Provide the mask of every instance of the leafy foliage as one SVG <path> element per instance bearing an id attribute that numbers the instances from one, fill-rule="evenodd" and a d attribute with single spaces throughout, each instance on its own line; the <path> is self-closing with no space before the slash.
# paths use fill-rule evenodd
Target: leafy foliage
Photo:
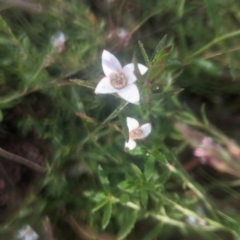
<path id="1" fill-rule="evenodd" d="M 16 0 L 9 4 L 1 4 L 0 29 L 0 130 L 3 138 L 0 142 L 4 147 L 8 141 L 17 139 L 42 140 L 45 175 L 40 175 L 36 184 L 28 183 L 31 187 L 18 209 L 6 215 L 0 227 L 0 239 L 11 239 L 22 225 L 32 224 L 42 239 L 85 239 L 175 239 L 235 239 L 239 238 L 239 188 L 240 152 L 238 132 L 239 96 L 239 45 L 238 14 L 240 7 L 236 1 L 213 1 L 209 0 L 188 2 L 183 0 L 178 4 L 174 1 L 92 1 L 86 2 L 55 0 L 41 2 L 41 6 L 26 1 L 25 5 L 18 5 Z M 94 95 L 95 86 L 103 76 L 100 58 L 103 49 L 108 49 L 126 63 L 134 55 L 135 72 L 141 96 L 141 105 L 128 104 L 114 95 Z M 139 119 L 140 123 L 151 122 L 152 131 L 149 137 L 139 142 L 135 149 L 128 152 L 124 150 L 124 143 L 129 137 L 126 121 L 127 116 Z M 11 189 L 22 189 L 8 172 L 0 168 L 0 179 L 12 179 Z M 53 42 L 59 30 L 66 36 L 66 40 L 54 46 Z M 149 71 L 142 77 L 137 66 L 143 59 Z M 37 155 L 41 144 L 37 143 L 35 150 L 28 149 L 27 159 Z M 0 204 L 4 196 L 0 187 Z M 49 219 L 46 232 L 46 215 Z"/>

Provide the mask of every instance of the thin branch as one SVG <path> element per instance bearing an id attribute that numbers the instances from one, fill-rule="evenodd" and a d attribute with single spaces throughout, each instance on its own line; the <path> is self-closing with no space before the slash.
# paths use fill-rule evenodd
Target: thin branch
<path id="1" fill-rule="evenodd" d="M 29 12 L 40 13 L 43 11 L 43 8 L 41 4 L 37 3 L 33 3 L 29 1 L 23 0 L 0 0 L 0 2 L 2 2 L 12 6 L 17 7 L 21 9 Z"/>
<path id="2" fill-rule="evenodd" d="M 18 163 L 26 166 L 38 172 L 43 173 L 45 172 L 44 168 L 33 162 L 25 158 L 12 153 L 5 150 L 1 148 L 0 149 L 0 156 L 1 156 L 7 159 Z"/>
<path id="3" fill-rule="evenodd" d="M 237 51 L 240 50 L 240 46 L 235 46 L 237 47 L 234 47 L 228 50 L 224 51 L 219 51 L 210 53 L 203 56 L 202 59 L 210 59 L 224 54 Z M 191 64 L 192 63 L 190 60 L 189 62 L 183 63 L 182 66 L 186 66 Z"/>
<path id="4" fill-rule="evenodd" d="M 211 47 L 216 44 L 217 44 L 223 40 L 233 37 L 240 35 L 240 30 L 236 30 L 238 31 L 231 32 L 216 38 L 197 51 L 190 56 L 189 55 L 188 60 L 190 57 L 190 59 L 198 55 Z"/>

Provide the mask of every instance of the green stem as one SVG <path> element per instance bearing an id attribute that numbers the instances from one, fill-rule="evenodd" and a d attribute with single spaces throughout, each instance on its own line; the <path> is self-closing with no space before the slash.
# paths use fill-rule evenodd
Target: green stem
<path id="1" fill-rule="evenodd" d="M 187 177 L 184 176 L 184 174 L 178 171 L 177 170 L 174 166 L 169 163 L 167 163 L 167 166 L 169 170 L 173 173 L 177 174 L 181 177 L 182 181 L 186 183 L 186 184 L 199 198 L 200 199 L 202 200 L 207 208 L 213 212 L 212 208 L 208 201 L 206 200 L 204 196 L 197 188 L 197 187 L 192 184 L 187 178 Z"/>
<path id="2" fill-rule="evenodd" d="M 154 16 L 158 14 L 163 10 L 161 9 L 160 9 L 156 11 L 151 14 L 144 19 L 143 20 L 142 22 L 141 22 L 131 30 L 130 35 L 131 35 L 137 31 L 147 20 Z"/>
<path id="3" fill-rule="evenodd" d="M 100 130 L 108 123 L 114 118 L 127 106 L 128 102 L 122 102 L 119 107 L 115 110 L 102 122 L 100 126 L 95 129 L 94 132 L 93 132 L 90 134 L 84 139 L 83 140 L 80 144 L 81 145 L 85 144 L 88 140 L 89 140 Z"/>
<path id="4" fill-rule="evenodd" d="M 181 0 L 179 6 L 178 11 L 178 15 L 179 19 L 181 19 L 183 15 L 184 11 L 185 0 Z"/>
<path id="5" fill-rule="evenodd" d="M 232 32 L 219 37 L 215 39 L 197 51 L 187 58 L 193 58 L 193 57 L 198 55 L 206 50 L 217 43 L 221 41 L 235 36 L 240 35 L 240 30 L 239 30 Z"/>
<path id="6" fill-rule="evenodd" d="M 107 123 L 118 115 L 125 107 L 126 105 L 127 107 L 128 102 L 122 102 L 119 107 L 115 110 L 106 118 L 102 124 L 103 125 L 107 124 Z"/>
<path id="7" fill-rule="evenodd" d="M 4 104 L 12 101 L 22 97 L 31 93 L 34 92 L 44 89 L 49 88 L 61 86 L 71 85 L 75 85 L 75 83 L 73 83 L 66 81 L 68 82 L 51 82 L 47 85 L 37 86 L 34 88 L 27 90 L 25 90 L 19 93 L 16 93 L 10 96 L 6 97 L 2 99 L 0 99 L 0 104 Z"/>

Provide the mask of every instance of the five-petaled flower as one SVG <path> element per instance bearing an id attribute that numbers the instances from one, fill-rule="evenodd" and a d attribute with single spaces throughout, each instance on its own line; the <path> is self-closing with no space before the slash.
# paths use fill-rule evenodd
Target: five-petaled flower
<path id="1" fill-rule="evenodd" d="M 140 126 L 138 121 L 137 120 L 133 118 L 127 117 L 126 119 L 129 132 L 129 138 L 128 142 L 125 142 L 125 149 L 133 150 L 136 146 L 136 144 L 135 140 L 142 139 L 143 139 L 149 135 L 151 131 L 151 124 L 149 123 L 144 124 Z"/>
<path id="2" fill-rule="evenodd" d="M 137 79 L 137 78 L 134 72 L 134 64 L 132 63 L 128 64 L 122 68 L 121 64 L 115 56 L 108 51 L 104 50 L 102 54 L 102 67 L 104 72 L 106 76 L 99 82 L 95 90 L 95 94 L 99 94 L 116 93 L 122 98 L 128 102 L 138 104 L 140 98 L 139 91 L 137 87 L 134 83 Z M 137 64 L 139 71 L 142 75 L 147 72 L 148 68 L 141 64 Z"/>

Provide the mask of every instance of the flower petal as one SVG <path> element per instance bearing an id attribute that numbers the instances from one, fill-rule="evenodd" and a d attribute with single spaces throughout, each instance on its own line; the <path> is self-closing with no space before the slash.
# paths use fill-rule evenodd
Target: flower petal
<path id="1" fill-rule="evenodd" d="M 132 84 L 128 85 L 122 89 L 121 89 L 117 92 L 120 97 L 127 101 L 131 103 L 138 104 L 139 102 L 140 97 L 138 88 L 137 87 L 135 84 Z"/>
<path id="2" fill-rule="evenodd" d="M 122 71 L 122 67 L 120 63 L 116 57 L 108 51 L 104 50 L 102 54 L 102 67 L 104 72 L 106 76 L 110 76 L 111 73 L 120 73 Z"/>
<path id="3" fill-rule="evenodd" d="M 152 128 L 150 123 L 145 123 L 147 124 L 143 124 L 140 128 L 142 130 L 143 134 L 142 133 L 141 138 L 143 138 L 147 137 L 150 133 Z"/>
<path id="4" fill-rule="evenodd" d="M 134 140 L 130 139 L 129 140 L 128 142 L 125 142 L 125 149 L 131 150 L 135 148 L 136 146 L 136 142 Z"/>
<path id="5" fill-rule="evenodd" d="M 137 64 L 139 71 L 141 74 L 142 75 L 143 75 L 147 72 L 148 68 L 145 66 L 141 64 Z M 134 72 L 134 64 L 132 63 L 128 64 L 123 68 L 125 68 L 126 67 L 133 72 Z"/>
<path id="6" fill-rule="evenodd" d="M 125 67 L 123 67 L 122 71 L 126 78 L 127 78 L 128 82 L 128 84 L 130 84 L 134 83 L 137 79 L 136 75 L 134 73 L 134 68 L 133 70 L 131 66 L 128 66 L 131 64 L 126 65 Z"/>
<path id="7" fill-rule="evenodd" d="M 142 76 L 143 75 L 148 71 L 148 68 L 145 66 L 141 64 L 138 64 L 138 68 Z"/>
<path id="8" fill-rule="evenodd" d="M 129 132 L 130 132 L 135 129 L 139 127 L 139 123 L 136 119 L 129 117 L 127 117 L 126 120 Z"/>
<path id="9" fill-rule="evenodd" d="M 95 94 L 99 94 L 114 93 L 118 91 L 118 90 L 113 87 L 110 82 L 110 79 L 108 77 L 104 77 L 98 84 L 95 90 Z"/>

